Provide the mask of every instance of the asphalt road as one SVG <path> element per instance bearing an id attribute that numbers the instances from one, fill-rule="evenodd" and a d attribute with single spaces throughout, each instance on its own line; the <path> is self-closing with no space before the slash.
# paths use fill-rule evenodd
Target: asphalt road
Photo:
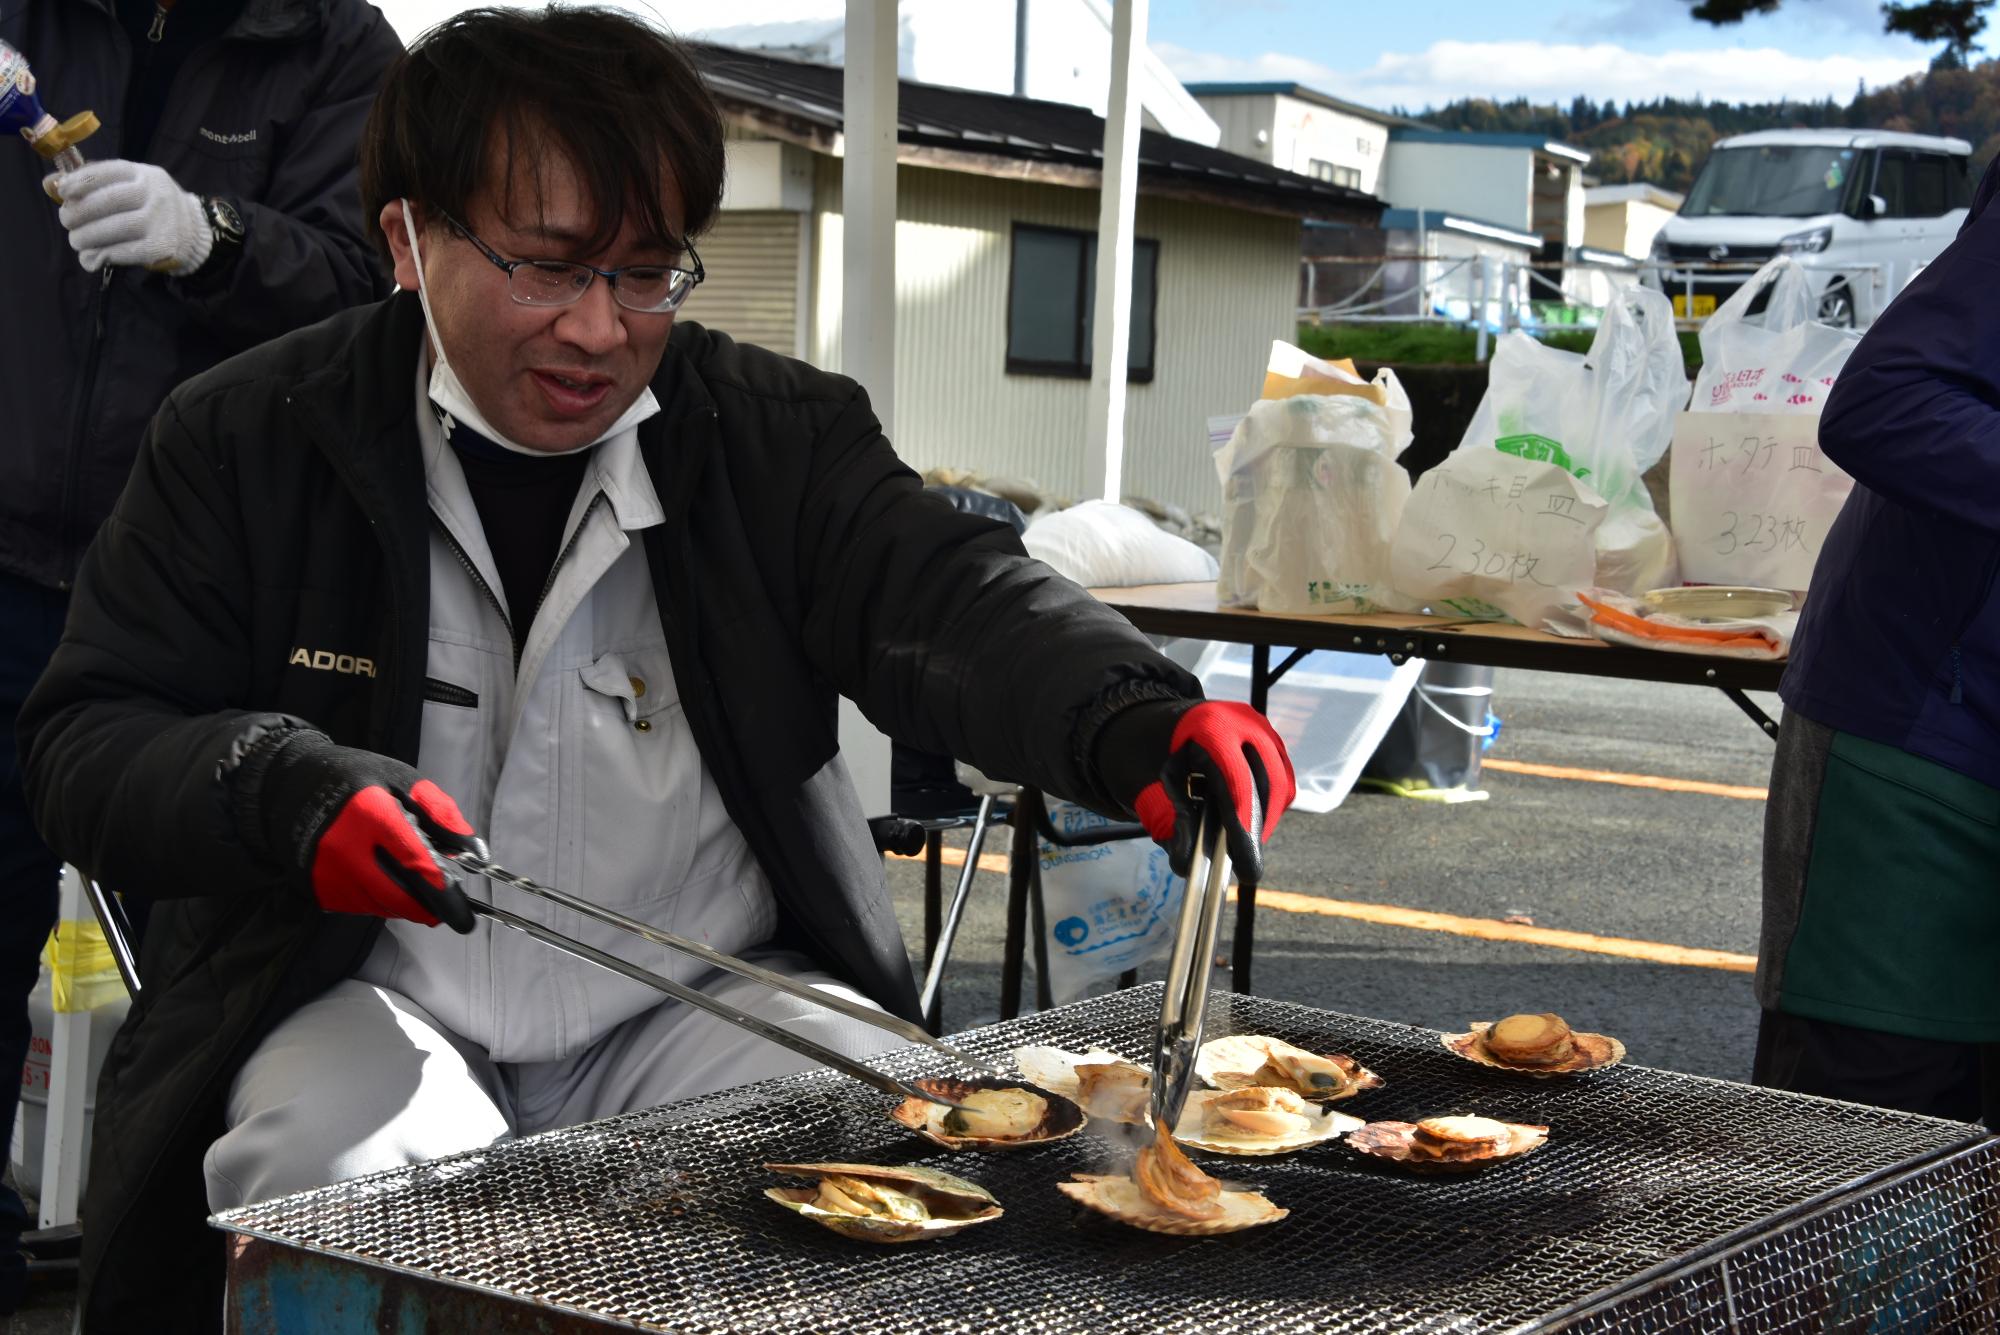
<path id="1" fill-rule="evenodd" d="M 1490 800 L 1448 807 L 1359 792 L 1332 814 L 1286 816 L 1268 850 L 1266 886 L 1320 899 L 1432 911 L 1469 919 L 1532 918 L 1534 926 L 1749 955 L 1756 947 L 1761 801 L 1487 770 L 1480 781 Z M 1620 1036 L 1635 1062 L 1731 1080 L 1748 1077 L 1756 1017 L 1748 974 L 1266 908 L 1259 913 L 1254 983 L 1259 994 L 1440 1029 L 1516 1011 L 1557 1011 L 1577 1025 Z M 1497 680 L 1494 703 L 1505 724 L 1491 759 L 1756 788 L 1767 782 L 1772 743 L 1717 691 L 1509 671 Z M 997 1019 L 1005 876 L 981 871 L 948 977 L 946 1024 L 963 1028 Z M 6 1335 L 56 1335 L 69 1329 L 73 1294 L 59 1283 L 39 1289 L 30 1308 L 0 1324 Z M 921 946 L 921 870 L 898 861 L 889 874 L 907 939 Z M 988 852 L 1004 851 L 1006 831 L 995 831 Z"/>
<path id="2" fill-rule="evenodd" d="M 1486 769 L 1481 780 L 1489 801 L 1448 806 L 1359 792 L 1333 813 L 1286 815 L 1268 849 L 1265 886 L 1319 898 L 1430 911 L 1475 919 L 1530 918 L 1535 926 L 1751 956 L 1756 949 L 1761 800 L 1529 776 Z M 1620 1036 L 1635 1062 L 1735 1080 L 1748 1077 L 1756 1017 L 1749 974 L 1310 914 L 1259 909 L 1254 991 L 1337 1010 L 1443 1028 L 1516 1011 L 1557 1011 L 1578 1026 Z M 1760 788 L 1767 782 L 1772 743 L 1718 691 L 1507 671 L 1496 680 L 1495 708 L 1505 722 L 1490 759 Z M 946 1025 L 961 1028 L 997 1019 L 1004 876 L 982 871 L 947 981 Z M 897 863 L 890 872 L 907 938 L 921 946 L 921 875 L 915 864 Z M 1005 848 L 1002 830 L 990 838 L 989 852 Z M 1775 697 L 1758 698 L 1775 715 Z"/>

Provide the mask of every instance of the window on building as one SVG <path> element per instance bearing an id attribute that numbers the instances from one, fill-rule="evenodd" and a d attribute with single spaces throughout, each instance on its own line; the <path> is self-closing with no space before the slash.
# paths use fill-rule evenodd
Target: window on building
<path id="1" fill-rule="evenodd" d="M 1339 165 L 1322 159 L 1311 159 L 1309 163 L 1309 174 L 1317 179 L 1348 188 L 1359 188 L 1360 180 L 1360 169 Z"/>
<path id="2" fill-rule="evenodd" d="M 1093 233 L 1017 223 L 1013 229 L 1008 314 L 1006 369 L 1010 373 L 1088 378 L 1091 373 L 1097 240 Z M 1147 383 L 1153 378 L 1159 242 L 1137 238 L 1134 248 L 1130 341 L 1127 363 L 1128 380 Z"/>

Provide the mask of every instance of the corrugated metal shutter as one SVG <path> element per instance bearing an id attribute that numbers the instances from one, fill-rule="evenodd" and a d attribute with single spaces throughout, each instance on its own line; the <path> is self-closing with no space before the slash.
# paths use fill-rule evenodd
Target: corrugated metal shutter
<path id="1" fill-rule="evenodd" d="M 725 211 L 697 245 L 707 276 L 682 309 L 680 316 L 726 332 L 741 342 L 752 343 L 791 357 L 799 349 L 800 214 L 775 211 Z"/>

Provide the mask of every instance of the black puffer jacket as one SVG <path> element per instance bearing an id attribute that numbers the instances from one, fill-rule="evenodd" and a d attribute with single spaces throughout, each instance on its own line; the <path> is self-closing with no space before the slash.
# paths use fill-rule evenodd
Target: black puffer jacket
<path id="1" fill-rule="evenodd" d="M 184 282 L 130 267 L 85 273 L 40 182 L 46 163 L 20 143 L 0 145 L 0 300 L 9 337 L 0 362 L 0 403 L 6 404 L 5 448 L 0 448 L 0 571 L 50 586 L 68 587 L 84 548 L 118 495 L 151 416 L 174 385 L 238 352 L 388 292 L 387 273 L 367 243 L 373 224 L 361 218 L 356 159 L 357 140 L 382 76 L 402 47 L 383 15 L 364 0 L 251 0 L 220 39 L 190 53 L 181 67 L 144 160 L 165 168 L 184 189 L 233 201 L 247 226 L 243 253 L 224 283 L 199 274 Z M 90 108 L 104 125 L 81 149 L 93 160 L 121 156 L 132 45 L 108 0 L 14 0 L 0 4 L 0 37 L 27 56 L 45 106 L 59 117 Z"/>
<path id="2" fill-rule="evenodd" d="M 341 742 L 415 760 L 420 729 L 428 613 L 427 506 L 410 390 L 423 326 L 416 299 L 407 293 L 260 348 L 180 387 L 160 413 L 122 499 L 84 562 L 64 642 L 22 715 L 25 774 L 39 824 L 53 848 L 114 889 L 159 897 L 143 948 L 143 994 L 115 1040 L 100 1087 L 87 1210 L 84 1310 L 89 1331 L 208 1329 L 220 1304 L 221 1240 L 203 1229 L 202 1153 L 219 1133 L 229 1078 L 275 1021 L 360 964 L 378 924 L 317 911 L 308 895 L 238 845 L 215 778 L 251 739 L 285 716 L 311 721 Z M 861 810 L 837 762 L 836 692 L 851 696 L 891 736 L 1113 811 L 1118 806 L 1087 758 L 1104 719 L 1139 699 L 1198 697 L 1199 686 L 1114 613 L 1025 554 L 1011 529 L 930 498 L 886 442 L 854 383 L 685 324 L 676 329 L 654 386 L 664 410 L 640 428 L 641 451 L 668 516 L 645 543 L 676 682 L 695 738 L 726 805 L 773 883 L 786 932 L 820 961 L 896 1011 L 916 1012 L 908 960 Z M 314 669 L 296 649 L 373 661 L 376 676 Z"/>

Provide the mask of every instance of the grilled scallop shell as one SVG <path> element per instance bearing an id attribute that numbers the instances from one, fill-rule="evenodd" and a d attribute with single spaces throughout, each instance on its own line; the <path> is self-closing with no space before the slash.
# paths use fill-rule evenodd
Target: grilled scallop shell
<path id="1" fill-rule="evenodd" d="M 1412 1144 L 1417 1128 L 1415 1123 L 1397 1121 L 1368 1123 L 1348 1134 L 1346 1143 L 1356 1151 L 1373 1158 L 1392 1162 L 1410 1171 L 1420 1173 L 1463 1173 L 1521 1157 L 1546 1143 L 1549 1128 L 1544 1125 L 1501 1123 L 1509 1132 L 1506 1143 L 1489 1152 L 1448 1159 L 1423 1158 L 1412 1154 Z"/>
<path id="2" fill-rule="evenodd" d="M 1384 1085 L 1383 1078 L 1343 1054 L 1317 1054 L 1277 1038 L 1257 1035 L 1232 1035 L 1205 1042 L 1196 1056 L 1196 1074 L 1207 1084 L 1223 1090 L 1262 1085 L 1282 1085 L 1307 1098 L 1329 1103 Z M 1286 1063 L 1301 1063 L 1314 1068 L 1332 1067 L 1317 1078 L 1296 1079 L 1278 1069 Z"/>
<path id="3" fill-rule="evenodd" d="M 1363 1120 L 1319 1107 L 1308 1100 L 1310 1124 L 1303 1129 L 1276 1135 L 1262 1134 L 1238 1128 L 1220 1126 L 1209 1115 L 1209 1105 L 1240 1090 L 1192 1090 L 1173 1138 L 1183 1145 L 1215 1154 L 1238 1156 L 1268 1156 L 1289 1153 L 1333 1140 L 1363 1126 Z"/>
<path id="4" fill-rule="evenodd" d="M 1582 1073 L 1616 1065 L 1625 1059 L 1626 1049 L 1618 1039 L 1604 1035 L 1572 1030 L 1570 1037 L 1573 1049 L 1568 1058 L 1556 1064 L 1536 1066 L 1509 1063 L 1493 1055 L 1483 1039 L 1492 1021 L 1473 1022 L 1466 1033 L 1440 1035 L 1442 1045 L 1459 1057 L 1492 1068 L 1542 1078 Z"/>
<path id="5" fill-rule="evenodd" d="M 910 1082 L 919 1088 L 958 1103 L 980 1090 L 1021 1090 L 1041 1097 L 1047 1105 L 1039 1124 L 1022 1134 L 1010 1136 L 987 1136 L 956 1134 L 946 1128 L 946 1120 L 954 1110 L 916 1098 L 909 1098 L 889 1113 L 892 1119 L 947 1149 L 997 1151 L 1051 1142 L 1076 1134 L 1089 1120 L 1077 1103 L 1043 1087 L 1023 1081 L 988 1078 L 967 1079 L 942 1077 L 920 1079 Z"/>
<path id="6" fill-rule="evenodd" d="M 993 1196 L 980 1186 L 956 1176 L 920 1166 L 891 1167 L 834 1163 L 802 1164 L 767 1163 L 766 1169 L 792 1176 L 818 1178 L 847 1177 L 896 1189 L 918 1200 L 929 1213 L 926 1219 L 900 1219 L 848 1214 L 816 1205 L 819 1187 L 769 1188 L 763 1193 L 775 1203 L 843 1236 L 874 1243 L 895 1244 L 937 1239 L 998 1217 L 1004 1212 Z"/>
<path id="7" fill-rule="evenodd" d="M 1149 1200 L 1130 1176 L 1110 1174 L 1077 1174 L 1072 1180 L 1056 1184 L 1059 1191 L 1088 1208 L 1133 1227 L 1157 1233 L 1185 1236 L 1207 1236 L 1235 1232 L 1276 1222 L 1290 1213 L 1256 1192 L 1224 1190 L 1219 1198 L 1223 1211 L 1213 1219 L 1192 1219 L 1166 1210 Z"/>
<path id="8" fill-rule="evenodd" d="M 1149 1121 L 1145 1091 L 1150 1085 L 1150 1072 L 1112 1052 L 1100 1049 L 1077 1053 L 1054 1047 L 1026 1046 L 1012 1050 L 1015 1066 L 1034 1084 L 1080 1104 L 1090 1117 L 1143 1126 Z M 1119 1068 L 1135 1077 L 1140 1092 L 1135 1094 L 1122 1087 L 1114 1088 L 1099 1087 L 1092 1095 L 1085 1092 L 1082 1066 L 1101 1068 Z"/>

